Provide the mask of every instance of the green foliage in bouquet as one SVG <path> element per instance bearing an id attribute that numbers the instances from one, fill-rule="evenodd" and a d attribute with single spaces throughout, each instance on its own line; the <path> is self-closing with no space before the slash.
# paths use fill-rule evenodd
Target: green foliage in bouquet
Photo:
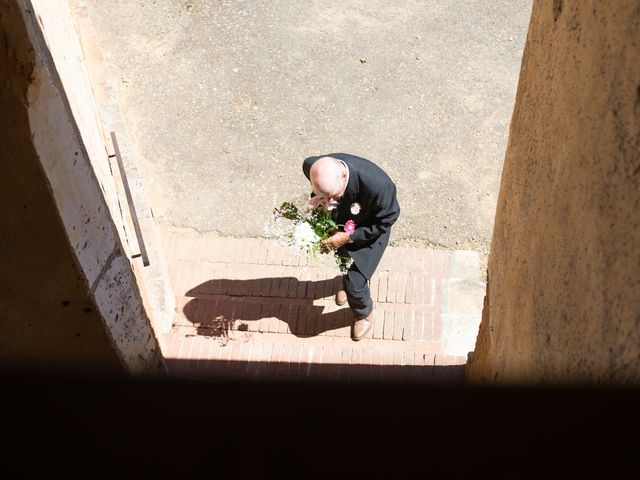
<path id="1" fill-rule="evenodd" d="M 301 215 L 297 206 L 290 202 L 283 202 L 279 208 L 274 209 L 274 213 L 277 215 L 290 220 L 297 221 L 301 221 L 305 218 Z"/>
<path id="2" fill-rule="evenodd" d="M 274 218 L 284 218 L 291 221 L 296 225 L 307 224 L 318 238 L 317 242 L 305 245 L 306 253 L 314 256 L 320 253 L 320 242 L 326 239 L 339 230 L 342 225 L 337 224 L 332 218 L 331 211 L 321 208 L 315 208 L 305 214 L 292 202 L 283 202 L 279 208 L 274 208 Z M 333 255 L 336 262 L 342 275 L 346 274 L 353 261 L 350 257 L 343 257 L 334 251 Z M 280 237 L 286 240 L 291 246 L 296 244 L 294 231 L 290 231 Z"/>
<path id="3" fill-rule="evenodd" d="M 320 208 L 313 209 L 306 217 L 296 205 L 291 202 L 283 202 L 280 207 L 274 209 L 274 214 L 279 217 L 294 221 L 295 223 L 306 222 L 310 225 L 316 235 L 322 240 L 326 239 L 338 230 L 339 226 L 331 217 L 331 211 Z"/>
<path id="4" fill-rule="evenodd" d="M 323 240 L 327 238 L 337 231 L 339 227 L 337 223 L 331 219 L 331 212 L 323 209 L 317 208 L 312 211 L 308 220 L 316 234 Z"/>

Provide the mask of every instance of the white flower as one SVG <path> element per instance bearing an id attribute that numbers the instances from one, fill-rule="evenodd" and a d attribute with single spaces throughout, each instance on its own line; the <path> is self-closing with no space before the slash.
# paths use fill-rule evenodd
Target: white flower
<path id="1" fill-rule="evenodd" d="M 359 203 L 352 203 L 350 207 L 351 214 L 356 215 L 361 211 L 361 207 Z"/>
<path id="2" fill-rule="evenodd" d="M 296 225 L 293 236 L 294 236 L 294 246 L 299 250 L 306 250 L 312 245 L 318 242 L 320 239 L 316 233 L 313 230 L 311 226 L 308 222 L 303 222 Z"/>
<path id="3" fill-rule="evenodd" d="M 348 274 L 349 269 L 353 263 L 354 262 L 352 258 L 348 257 L 341 257 L 336 254 L 335 259 L 338 266 L 339 267 L 340 275 L 344 275 L 343 276 Z"/>

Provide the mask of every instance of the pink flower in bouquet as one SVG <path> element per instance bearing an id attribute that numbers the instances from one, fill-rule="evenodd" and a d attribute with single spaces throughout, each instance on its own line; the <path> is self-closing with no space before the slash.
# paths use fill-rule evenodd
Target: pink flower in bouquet
<path id="1" fill-rule="evenodd" d="M 312 209 L 317 208 L 321 208 L 324 210 L 330 211 L 334 209 L 338 206 L 338 201 L 333 199 L 329 199 L 317 195 L 309 199 L 308 204 Z"/>
<path id="2" fill-rule="evenodd" d="M 345 224 L 344 231 L 348 234 L 350 235 L 351 234 L 355 231 L 356 225 L 354 221 L 352 220 L 348 220 Z"/>

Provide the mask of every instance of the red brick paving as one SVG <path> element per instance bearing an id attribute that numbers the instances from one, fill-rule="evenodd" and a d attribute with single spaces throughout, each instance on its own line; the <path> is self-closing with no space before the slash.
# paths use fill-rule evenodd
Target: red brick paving
<path id="1" fill-rule="evenodd" d="M 177 305 L 173 329 L 163 337 L 163 348 L 171 375 L 201 379 L 224 377 L 257 380 L 278 379 L 282 380 L 379 381 L 441 381 L 463 382 L 465 357 L 445 355 L 439 337 L 441 333 L 438 283 L 450 274 L 450 260 L 448 251 L 389 246 L 377 271 L 371 280 L 372 295 L 375 301 L 374 325 L 367 337 L 355 343 L 350 337 L 353 316 L 347 306 L 337 307 L 332 299 L 341 281 L 337 269 L 326 259 L 310 264 L 292 255 L 289 249 L 267 239 L 237 239 L 163 232 L 163 243 Z"/>

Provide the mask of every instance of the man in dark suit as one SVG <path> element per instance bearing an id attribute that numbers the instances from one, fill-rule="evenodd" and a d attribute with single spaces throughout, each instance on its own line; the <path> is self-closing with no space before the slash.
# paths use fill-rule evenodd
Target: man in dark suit
<path id="1" fill-rule="evenodd" d="M 336 294 L 336 303 L 341 306 L 347 301 L 355 316 L 355 320 L 352 330 L 352 340 L 360 340 L 371 329 L 373 318 L 373 303 L 370 293 L 369 282 L 378 265 L 389 242 L 391 227 L 399 217 L 400 209 L 396 196 L 396 186 L 388 175 L 379 167 L 367 159 L 343 153 L 333 153 L 328 155 L 309 157 L 303 161 L 303 172 L 310 182 L 313 190 L 312 201 L 320 202 L 333 211 L 333 218 L 339 224 L 345 224 L 349 220 L 355 221 L 355 230 L 350 234 L 344 231 L 338 231 L 326 240 L 322 248 L 325 253 L 335 248 L 341 256 L 351 256 L 353 263 L 343 278 L 343 289 Z"/>

